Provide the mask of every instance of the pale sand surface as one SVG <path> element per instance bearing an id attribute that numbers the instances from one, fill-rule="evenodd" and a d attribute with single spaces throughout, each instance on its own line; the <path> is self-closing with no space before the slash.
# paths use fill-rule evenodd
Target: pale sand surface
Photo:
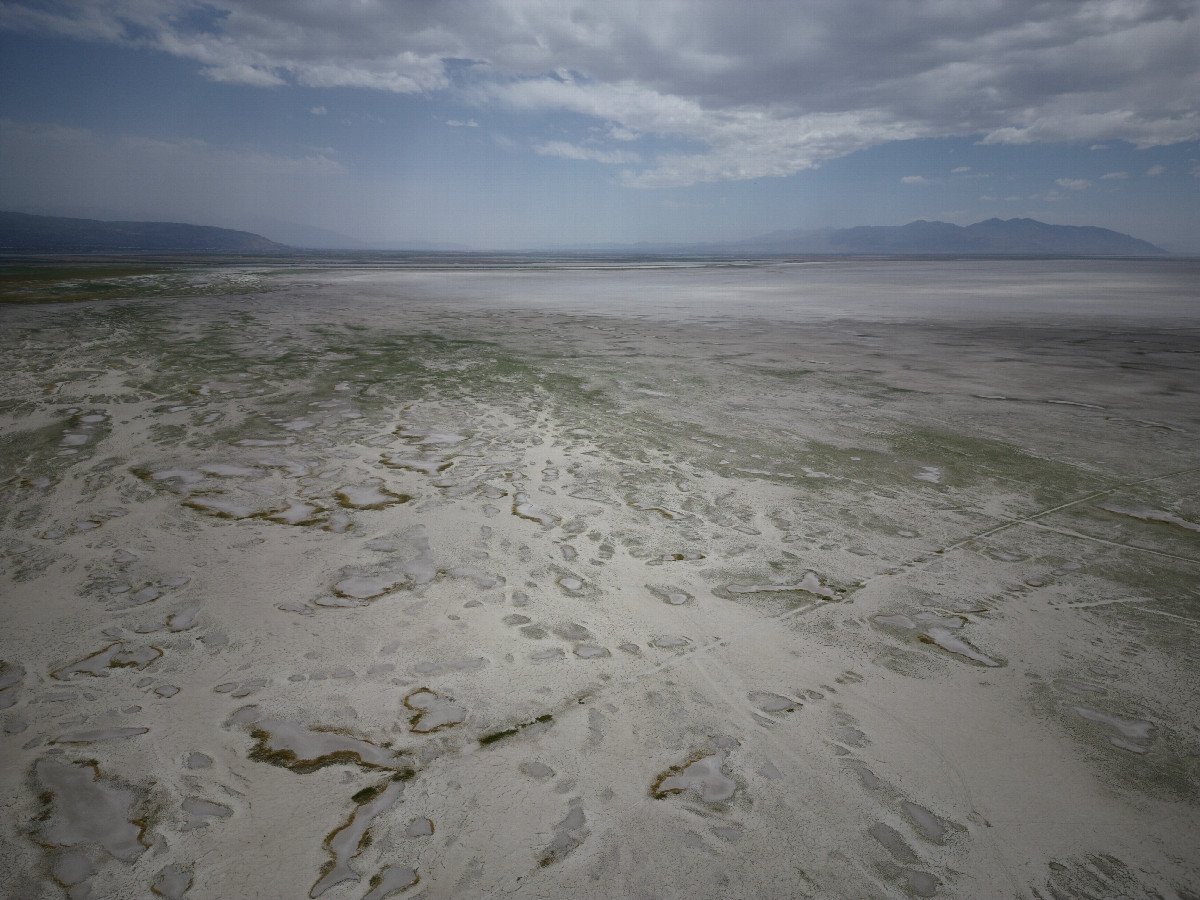
<path id="1" fill-rule="evenodd" d="M 1200 279 L 1192 263 L 925 262 L 645 268 L 235 269 L 128 278 L 99 300 L 0 306 L 0 560 L 0 798 L 0 877 L 6 897 L 269 897 L 854 897 L 1195 898 L 1200 896 L 1200 451 Z"/>

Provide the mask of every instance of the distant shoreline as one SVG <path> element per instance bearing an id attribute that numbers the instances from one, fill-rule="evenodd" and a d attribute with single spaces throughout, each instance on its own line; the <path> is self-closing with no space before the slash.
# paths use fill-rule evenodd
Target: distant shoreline
<path id="1" fill-rule="evenodd" d="M 492 265 L 514 266 L 582 264 L 639 265 L 667 264 L 690 265 L 740 265 L 839 262 L 961 262 L 1084 261 L 1173 263 L 1200 260 L 1200 255 L 1174 254 L 1167 255 L 991 254 L 676 254 L 583 253 L 527 251 L 494 252 L 476 251 L 437 252 L 393 250 L 376 251 L 362 250 L 345 251 L 291 250 L 272 253 L 220 251 L 142 251 L 81 253 L 77 252 L 0 252 L 0 270 L 16 268 L 122 266 L 242 265 L 259 263 L 284 267 L 317 266 L 327 267 L 393 265 L 468 266 L 481 269 Z"/>
<path id="2" fill-rule="evenodd" d="M 724 259 L 825 258 L 857 257 L 878 258 L 1148 258 L 1173 256 L 1162 248 L 1129 235 L 1093 226 L 1053 225 L 1030 219 L 990 219 L 964 227 L 945 222 L 919 220 L 900 226 L 867 226 L 821 231 L 778 231 L 744 240 L 701 243 L 648 242 L 635 244 L 600 244 L 519 249 L 505 251 L 421 246 L 405 249 L 331 249 L 288 246 L 252 232 L 173 222 L 111 221 L 33 215 L 0 210 L 0 258 L 9 255 L 72 255 L 187 254 L 228 254 L 237 256 L 306 257 L 316 254 L 335 257 L 392 255 L 455 259 L 484 257 L 551 258 L 571 257 L 592 258 L 628 257 Z"/>

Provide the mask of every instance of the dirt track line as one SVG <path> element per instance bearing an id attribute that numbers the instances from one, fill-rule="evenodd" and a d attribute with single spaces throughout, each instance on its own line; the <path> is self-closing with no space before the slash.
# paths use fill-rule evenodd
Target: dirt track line
<path id="1" fill-rule="evenodd" d="M 1200 559 L 1177 555 L 1153 549 L 1109 540 L 1038 522 L 1023 522 L 1022 524 L 1056 533 L 1065 536 L 1138 552 L 1150 554 L 1179 561 L 1187 562 L 1200 565 Z"/>

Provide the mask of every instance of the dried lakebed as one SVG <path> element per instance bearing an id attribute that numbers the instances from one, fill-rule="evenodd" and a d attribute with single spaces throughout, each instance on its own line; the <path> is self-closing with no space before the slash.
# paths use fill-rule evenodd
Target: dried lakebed
<path id="1" fill-rule="evenodd" d="M 5 890 L 19 897 L 614 897 L 1200 897 L 1200 453 L 1200 335 L 1196 272 L 1183 263 L 860 261 L 816 264 L 189 269 L 106 281 L 95 302 L 74 282 L 46 286 L 46 302 L 0 305 L 0 560 L 0 753 L 4 803 L 0 865 Z"/>

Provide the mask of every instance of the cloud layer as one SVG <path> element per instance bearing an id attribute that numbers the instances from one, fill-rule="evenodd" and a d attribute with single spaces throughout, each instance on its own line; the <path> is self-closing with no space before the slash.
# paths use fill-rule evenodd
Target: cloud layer
<path id="1" fill-rule="evenodd" d="M 977 135 L 986 143 L 1125 140 L 1145 148 L 1200 138 L 1200 62 L 1200 4 L 1195 0 L 891 0 L 821 0 L 735 4 L 722 0 L 590 3 L 561 0 L 460 0 L 434 4 L 421 0 L 217 0 L 213 4 L 172 0 L 98 0 L 88 3 L 0 3 L 0 27 L 152 48 L 197 62 L 207 78 L 277 89 L 289 84 L 434 94 L 514 111 L 578 113 L 609 126 L 584 142 L 538 141 L 536 152 L 616 164 L 629 185 L 662 186 L 790 174 L 866 147 L 902 138 Z M 640 134 L 666 139 L 688 150 L 651 154 L 634 144 Z"/>

